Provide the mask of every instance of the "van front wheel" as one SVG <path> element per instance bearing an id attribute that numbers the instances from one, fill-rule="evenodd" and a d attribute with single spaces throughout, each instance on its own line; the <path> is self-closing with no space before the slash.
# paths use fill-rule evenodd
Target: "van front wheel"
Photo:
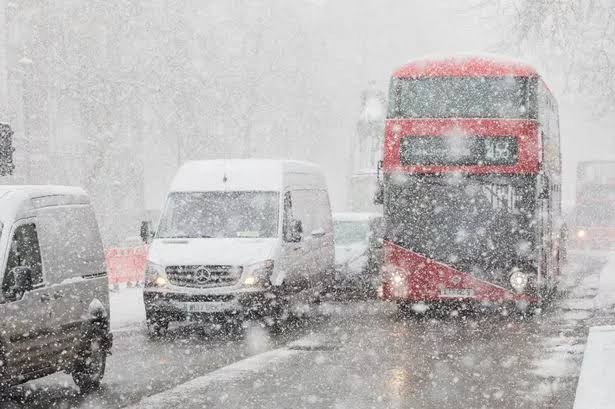
<path id="1" fill-rule="evenodd" d="M 107 351 L 104 347 L 104 340 L 100 337 L 95 336 L 89 341 L 87 345 L 80 353 L 75 364 L 75 368 L 72 374 L 73 379 L 75 383 L 80 389 L 82 393 L 86 393 L 98 389 L 104 375 L 106 366 Z"/>

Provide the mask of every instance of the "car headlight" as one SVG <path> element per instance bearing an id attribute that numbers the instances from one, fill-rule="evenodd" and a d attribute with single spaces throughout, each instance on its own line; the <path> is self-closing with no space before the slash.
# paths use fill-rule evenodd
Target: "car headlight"
<path id="1" fill-rule="evenodd" d="M 164 287 L 168 284 L 168 280 L 166 276 L 165 267 L 161 265 L 154 263 L 148 261 L 145 272 L 145 287 Z"/>
<path id="2" fill-rule="evenodd" d="M 259 285 L 266 286 L 270 284 L 271 275 L 273 274 L 274 264 L 273 260 L 266 260 L 264 261 L 245 266 L 243 270 L 244 272 L 242 279 L 242 284 L 245 286 L 254 286 Z"/>
<path id="3" fill-rule="evenodd" d="M 517 270 L 512 272 L 510 276 L 510 283 L 514 290 L 518 293 L 522 293 L 528 285 L 529 278 L 527 274 L 523 272 Z"/>
<path id="4" fill-rule="evenodd" d="M 577 238 L 582 239 L 586 237 L 587 233 L 585 230 L 581 229 L 580 228 L 577 232 Z"/>

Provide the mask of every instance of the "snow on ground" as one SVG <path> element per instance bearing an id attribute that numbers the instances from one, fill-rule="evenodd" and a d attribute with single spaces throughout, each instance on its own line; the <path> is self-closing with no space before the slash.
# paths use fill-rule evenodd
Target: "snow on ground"
<path id="1" fill-rule="evenodd" d="M 208 401 L 214 399 L 207 392 L 212 384 L 223 383 L 233 384 L 290 361 L 297 355 L 303 352 L 286 348 L 281 348 L 259 354 L 232 364 L 214 371 L 206 375 L 199 377 L 167 391 L 156 394 L 144 399 L 138 404 L 131 408 L 136 409 L 141 408 L 154 409 L 158 408 L 163 409 L 171 408 L 206 407 Z M 217 403 L 223 404 L 228 395 L 223 394 L 216 397 Z M 259 388 L 257 380 L 252 387 Z"/>
<path id="2" fill-rule="evenodd" d="M 123 287 L 110 293 L 111 323 L 111 331 L 125 330 L 138 328 L 144 325 L 145 321 L 145 312 L 142 293 L 142 288 L 127 288 Z"/>
<path id="3" fill-rule="evenodd" d="M 555 302 L 554 309 L 545 329 L 545 335 L 540 344 L 540 352 L 534 361 L 531 372 L 535 377 L 533 391 L 526 397 L 531 401 L 556 407 L 557 403 L 564 392 L 568 393 L 571 388 L 575 388 L 577 377 L 580 371 L 586 344 L 588 323 L 595 319 L 600 313 L 600 295 L 603 291 L 604 277 L 615 271 L 615 265 L 609 262 L 604 265 L 605 255 L 593 254 L 575 257 L 579 262 L 574 265 L 570 265 L 565 272 L 560 288 L 564 294 L 562 299 Z M 611 255 L 609 259 L 613 259 L 615 255 Z M 602 266 L 597 269 L 592 266 Z"/>

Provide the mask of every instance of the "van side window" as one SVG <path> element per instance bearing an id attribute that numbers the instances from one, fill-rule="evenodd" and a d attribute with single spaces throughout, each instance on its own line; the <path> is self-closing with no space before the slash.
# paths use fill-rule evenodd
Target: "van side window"
<path id="1" fill-rule="evenodd" d="M 315 192 L 316 196 L 316 204 L 315 208 L 317 212 L 316 215 L 316 224 L 317 228 L 323 229 L 325 232 L 330 233 L 332 232 L 332 219 L 330 208 L 330 203 L 327 191 L 323 190 L 319 190 Z"/>
<path id="2" fill-rule="evenodd" d="M 29 223 L 20 226 L 16 228 L 10 245 L 10 249 L 7 262 L 6 272 L 8 272 L 16 267 L 29 267 L 32 271 L 32 283 L 34 286 L 43 282 L 43 274 L 40 248 L 39 243 L 36 225 L 33 223 Z M 5 281 L 3 290 L 7 284 Z"/>
<path id="3" fill-rule="evenodd" d="M 293 221 L 293 216 L 292 201 L 291 192 L 285 192 L 284 196 L 283 221 L 283 237 L 285 241 L 292 241 L 290 237 L 291 235 L 291 225 Z"/>

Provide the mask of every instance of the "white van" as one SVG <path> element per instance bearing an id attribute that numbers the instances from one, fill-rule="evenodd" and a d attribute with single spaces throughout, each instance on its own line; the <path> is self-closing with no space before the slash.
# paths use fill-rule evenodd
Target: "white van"
<path id="1" fill-rule="evenodd" d="M 112 339 L 109 329 L 108 285 L 101 241 L 97 224 L 88 196 L 81 188 L 55 186 L 0 186 L 0 272 L 2 283 L 0 298 L 0 385 L 5 387 L 24 382 L 62 370 L 70 372 L 77 385 L 84 391 L 98 387 L 105 371 L 106 357 L 111 347 Z"/>
<path id="2" fill-rule="evenodd" d="M 172 183 L 156 233 L 149 250 L 144 293 L 148 326 L 154 335 L 166 329 L 170 321 L 209 317 L 213 314 L 241 318 L 249 316 L 264 317 L 279 317 L 293 294 L 318 287 L 334 270 L 333 229 L 329 199 L 324 176 L 317 165 L 297 161 L 237 159 L 188 162 L 179 169 Z"/>

